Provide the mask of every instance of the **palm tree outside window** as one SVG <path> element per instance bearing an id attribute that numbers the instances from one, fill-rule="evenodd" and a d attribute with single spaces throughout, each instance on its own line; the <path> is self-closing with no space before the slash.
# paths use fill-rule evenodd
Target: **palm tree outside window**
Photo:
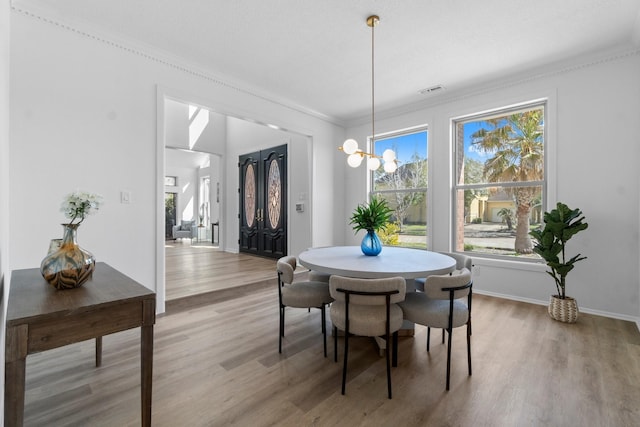
<path id="1" fill-rule="evenodd" d="M 546 183 L 545 152 L 545 103 L 535 103 L 485 114 L 456 119 L 453 124 L 455 166 L 454 171 L 455 190 L 453 200 L 455 216 L 453 235 L 455 251 L 499 257 L 539 258 L 533 252 L 533 244 L 529 235 L 530 228 L 539 223 L 541 214 L 544 210 Z"/>

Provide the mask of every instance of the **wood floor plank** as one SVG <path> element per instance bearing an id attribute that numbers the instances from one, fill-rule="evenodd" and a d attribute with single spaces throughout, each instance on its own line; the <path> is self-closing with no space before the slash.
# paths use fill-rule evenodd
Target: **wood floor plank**
<path id="1" fill-rule="evenodd" d="M 221 251 L 218 247 L 210 245 L 192 245 L 188 239 L 180 239 L 176 241 L 166 241 L 165 246 L 165 276 L 166 298 L 168 302 L 213 291 L 232 288 L 259 282 L 265 279 L 265 272 L 269 272 L 268 278 L 276 278 L 275 270 L 276 260 L 239 253 L 235 254 Z"/>

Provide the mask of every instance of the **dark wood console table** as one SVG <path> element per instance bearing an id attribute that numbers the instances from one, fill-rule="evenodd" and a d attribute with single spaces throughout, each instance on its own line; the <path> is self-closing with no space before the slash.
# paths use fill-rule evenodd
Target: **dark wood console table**
<path id="1" fill-rule="evenodd" d="M 143 426 L 151 426 L 153 343 L 153 329 L 155 321 L 155 293 L 105 263 L 97 263 L 93 276 L 82 287 L 69 290 L 56 290 L 43 279 L 38 268 L 13 271 L 7 310 L 5 361 L 5 426 L 19 426 L 23 425 L 26 355 L 35 353 L 94 338 L 96 339 L 96 365 L 101 363 L 102 336 L 141 326 L 141 420 Z"/>

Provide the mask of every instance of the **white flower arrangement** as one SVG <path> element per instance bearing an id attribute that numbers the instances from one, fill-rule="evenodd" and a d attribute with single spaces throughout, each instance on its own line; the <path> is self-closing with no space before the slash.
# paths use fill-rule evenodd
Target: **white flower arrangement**
<path id="1" fill-rule="evenodd" d="M 70 219 L 69 225 L 73 224 L 79 218 L 78 225 L 83 222 L 86 216 L 95 213 L 100 207 L 103 202 L 102 196 L 98 194 L 78 191 L 68 194 L 62 202 L 61 209 L 65 216 Z"/>

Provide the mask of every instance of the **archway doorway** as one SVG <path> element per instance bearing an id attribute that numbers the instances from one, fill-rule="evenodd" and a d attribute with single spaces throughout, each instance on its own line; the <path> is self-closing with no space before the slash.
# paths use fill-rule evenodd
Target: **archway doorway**
<path id="1" fill-rule="evenodd" d="M 311 245 L 311 207 L 310 203 L 312 168 L 312 140 L 311 136 L 254 120 L 236 116 L 232 112 L 208 110 L 206 101 L 192 95 L 158 87 L 158 111 L 157 206 L 156 287 L 158 313 L 164 312 L 166 299 L 165 214 L 164 200 L 165 152 L 167 146 L 184 150 L 204 151 L 218 155 L 220 159 L 220 176 L 219 183 L 210 182 L 212 204 L 215 198 L 220 201 L 219 226 L 215 230 L 219 252 L 239 255 L 238 214 L 238 191 L 239 185 L 237 163 L 239 156 L 244 153 L 284 144 L 288 146 L 287 170 L 290 176 L 288 194 L 283 196 L 288 208 L 288 237 L 286 243 L 289 252 L 297 253 Z M 197 135 L 204 135 L 214 129 L 219 137 L 213 139 L 213 147 L 203 148 L 199 145 L 204 139 L 192 138 L 187 129 L 192 123 Z M 224 279 L 217 270 L 204 273 L 210 282 L 223 282 L 227 288 L 234 287 L 245 278 L 246 274 L 232 280 Z M 178 124 L 167 113 L 167 109 L 177 107 L 191 114 L 185 119 L 183 114 Z M 208 126 L 201 126 L 207 120 L 199 121 L 197 113 L 204 110 L 210 111 Z M 253 269 L 251 261 L 245 261 L 242 270 Z M 292 206 L 302 206 L 292 214 Z M 269 268 L 268 279 L 272 279 L 273 271 Z M 187 99 L 196 100 L 196 105 Z M 183 140 L 184 145 L 177 143 Z M 252 257 L 257 260 L 262 257 Z"/>

